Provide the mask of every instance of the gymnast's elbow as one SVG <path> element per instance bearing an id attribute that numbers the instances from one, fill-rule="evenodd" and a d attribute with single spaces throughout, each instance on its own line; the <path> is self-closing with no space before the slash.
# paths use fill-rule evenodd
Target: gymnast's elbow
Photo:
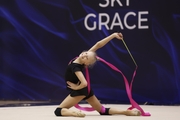
<path id="1" fill-rule="evenodd" d="M 103 46 L 99 40 L 95 45 L 98 49 L 99 48 L 103 47 Z"/>
<path id="2" fill-rule="evenodd" d="M 87 87 L 87 82 L 83 82 L 80 84 L 82 87 L 83 88 Z"/>

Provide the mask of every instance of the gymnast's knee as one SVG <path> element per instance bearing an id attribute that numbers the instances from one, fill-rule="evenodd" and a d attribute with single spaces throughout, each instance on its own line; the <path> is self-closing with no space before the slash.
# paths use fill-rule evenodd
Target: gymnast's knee
<path id="1" fill-rule="evenodd" d="M 62 108 L 56 108 L 56 110 L 54 112 L 55 115 L 58 116 L 62 116 L 61 112 Z"/>
<path id="2" fill-rule="evenodd" d="M 103 106 L 102 105 L 101 111 L 98 113 L 101 115 L 110 115 L 109 113 L 109 109 L 111 108 L 106 108 Z"/>

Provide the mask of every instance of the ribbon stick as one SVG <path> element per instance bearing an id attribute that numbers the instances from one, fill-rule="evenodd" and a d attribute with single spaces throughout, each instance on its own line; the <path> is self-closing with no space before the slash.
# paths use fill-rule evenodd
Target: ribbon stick
<path id="1" fill-rule="evenodd" d="M 131 53 L 126 44 L 124 40 L 122 38 L 122 41 L 128 52 L 133 61 L 136 66 L 137 66 L 137 64 Z"/>

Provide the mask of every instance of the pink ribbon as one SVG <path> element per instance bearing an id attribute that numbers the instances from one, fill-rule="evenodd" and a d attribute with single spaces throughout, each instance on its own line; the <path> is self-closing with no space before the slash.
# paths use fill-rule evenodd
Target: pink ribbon
<path id="1" fill-rule="evenodd" d="M 99 60 L 107 65 L 112 69 L 120 73 L 123 77 L 125 84 L 127 94 L 129 99 L 132 106 L 127 109 L 131 110 L 135 108 L 138 109 L 141 113 L 142 116 L 150 116 L 152 115 L 148 112 L 144 112 L 144 110 L 133 100 L 132 95 L 132 84 L 134 80 L 134 78 L 136 74 L 137 68 L 138 68 L 136 65 L 136 69 L 134 71 L 130 86 L 129 85 L 128 81 L 124 74 L 116 67 L 110 63 L 99 57 L 97 57 Z M 93 111 L 95 110 L 91 107 L 82 107 L 77 104 L 74 106 L 78 109 L 85 111 Z M 88 68 L 84 69 L 86 70 L 86 78 L 88 85 L 88 92 L 90 92 L 90 79 L 89 75 Z"/>

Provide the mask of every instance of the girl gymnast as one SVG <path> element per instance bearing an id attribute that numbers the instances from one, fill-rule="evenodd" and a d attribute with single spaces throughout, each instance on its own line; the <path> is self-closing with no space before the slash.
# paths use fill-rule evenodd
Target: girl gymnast
<path id="1" fill-rule="evenodd" d="M 85 117 L 85 115 L 83 112 L 79 111 L 75 111 L 70 109 L 72 107 L 77 104 L 82 100 L 86 100 L 92 107 L 95 110 L 101 115 L 115 115 L 115 114 L 131 116 L 140 116 L 141 114 L 142 113 L 138 110 L 121 110 L 113 108 L 106 108 L 102 105 L 94 94 L 91 88 L 89 93 L 88 90 L 87 83 L 86 79 L 83 74 L 83 68 L 91 66 L 97 61 L 96 51 L 104 46 L 110 41 L 114 38 L 121 40 L 123 39 L 123 35 L 120 33 L 114 33 L 99 41 L 87 51 L 83 51 L 79 56 L 70 62 L 66 70 L 65 74 L 65 78 L 67 85 L 67 89 L 71 90 L 70 91 L 70 93 L 55 110 L 54 113 L 57 116 L 68 116 L 81 117 Z"/>

